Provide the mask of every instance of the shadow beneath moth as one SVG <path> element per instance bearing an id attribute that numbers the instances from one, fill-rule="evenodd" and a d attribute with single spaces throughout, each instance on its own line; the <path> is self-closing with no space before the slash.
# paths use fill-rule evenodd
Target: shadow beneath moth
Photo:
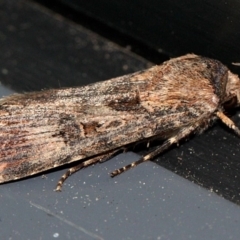
<path id="1" fill-rule="evenodd" d="M 237 75 L 233 74 L 219 61 L 191 54 L 169 60 L 160 65 L 146 70 L 81 87 L 48 90 L 23 94 L 16 94 L 0 99 L 0 183 L 22 178 L 76 161 L 81 160 L 81 163 L 71 168 L 62 176 L 57 185 L 56 190 L 60 191 L 64 182 L 68 176 L 82 168 L 107 159 L 126 147 L 132 144 L 144 141 L 148 142 L 157 138 L 165 140 L 163 144 L 131 164 L 111 172 L 112 177 L 153 158 L 161 153 L 177 142 L 193 133 L 200 133 L 210 126 L 214 120 L 219 119 L 227 126 L 240 136 L 240 131 L 232 121 L 224 113 L 224 107 L 231 101 L 234 108 L 240 105 L 240 81 Z"/>

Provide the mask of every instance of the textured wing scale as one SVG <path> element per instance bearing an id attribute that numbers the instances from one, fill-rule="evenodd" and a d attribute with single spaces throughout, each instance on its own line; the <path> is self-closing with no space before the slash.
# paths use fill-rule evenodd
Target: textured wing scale
<path id="1" fill-rule="evenodd" d="M 215 95 L 213 87 L 209 82 L 208 76 L 195 69 L 186 70 L 189 64 L 194 61 L 196 65 L 205 63 L 200 58 L 194 55 L 187 55 L 181 58 L 177 58 L 160 65 L 144 71 L 77 88 L 41 91 L 27 94 L 17 94 L 0 100 L 0 182 L 17 179 L 74 161 L 92 157 L 109 152 L 131 143 L 157 136 L 164 138 L 171 136 L 179 130 L 198 122 L 204 125 L 203 119 L 209 119 L 219 106 L 219 98 Z M 199 89 L 204 89 L 204 96 Z M 180 66 L 177 61 L 181 61 Z"/>

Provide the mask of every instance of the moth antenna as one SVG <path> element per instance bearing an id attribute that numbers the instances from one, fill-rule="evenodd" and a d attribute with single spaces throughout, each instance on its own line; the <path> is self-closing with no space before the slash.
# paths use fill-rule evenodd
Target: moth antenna
<path id="1" fill-rule="evenodd" d="M 232 62 L 232 65 L 239 66 L 240 66 L 240 63 L 238 62 Z"/>
<path id="2" fill-rule="evenodd" d="M 199 121 L 194 124 L 186 127 L 179 131 L 175 136 L 171 137 L 164 142 L 161 146 L 149 153 L 142 157 L 138 160 L 132 163 L 121 168 L 117 169 L 110 173 L 111 177 L 114 177 L 134 167 L 135 167 L 141 163 L 148 161 L 152 159 L 156 156 L 158 155 L 169 148 L 172 144 L 176 143 L 182 139 L 186 137 L 194 131 L 201 125 L 202 121 Z"/>

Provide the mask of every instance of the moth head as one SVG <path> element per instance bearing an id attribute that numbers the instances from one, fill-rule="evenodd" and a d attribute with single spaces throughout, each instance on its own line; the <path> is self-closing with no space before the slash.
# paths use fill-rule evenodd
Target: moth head
<path id="1" fill-rule="evenodd" d="M 228 80 L 226 86 L 226 97 L 225 102 L 233 102 L 235 103 L 230 105 L 240 106 L 240 80 L 238 76 L 239 75 L 234 74 L 229 71 L 228 72 Z"/>

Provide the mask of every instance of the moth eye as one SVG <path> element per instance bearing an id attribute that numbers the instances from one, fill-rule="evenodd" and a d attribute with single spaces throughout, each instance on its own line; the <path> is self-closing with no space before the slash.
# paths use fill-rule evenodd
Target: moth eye
<path id="1" fill-rule="evenodd" d="M 225 109 L 230 108 L 231 108 L 237 105 L 237 97 L 236 96 L 232 98 L 224 103 L 224 108 L 227 108 Z"/>

